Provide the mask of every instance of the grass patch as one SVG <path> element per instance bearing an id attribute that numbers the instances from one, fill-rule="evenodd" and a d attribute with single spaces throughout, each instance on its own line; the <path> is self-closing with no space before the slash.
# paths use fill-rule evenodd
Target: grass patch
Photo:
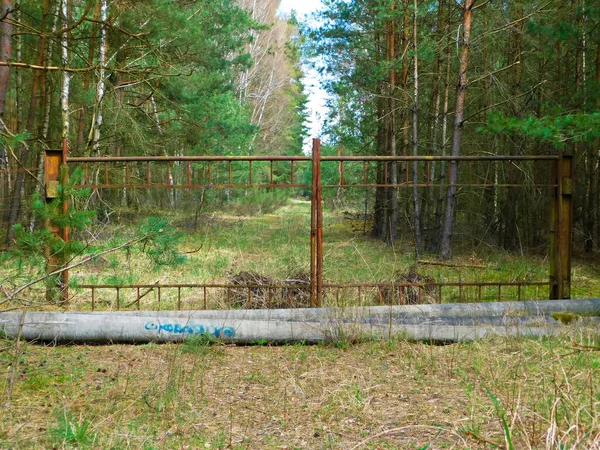
<path id="1" fill-rule="evenodd" d="M 211 335 L 207 333 L 202 334 L 189 336 L 181 345 L 181 352 L 184 354 L 188 353 L 192 353 L 196 354 L 200 356 L 206 356 L 212 353 L 218 353 L 214 347 L 220 343 L 218 339 Z"/>
<path id="2" fill-rule="evenodd" d="M 573 448 L 593 448 L 600 425 L 600 356 L 597 330 L 591 328 L 561 339 L 498 338 L 444 346 L 411 343 L 408 335 L 385 341 L 353 333 L 351 328 L 332 329 L 329 344 L 314 345 L 236 347 L 223 344 L 209 335 L 191 336 L 180 345 L 100 346 L 47 347 L 25 344 L 15 360 L 13 341 L 0 338 L 0 392 L 7 393 L 9 376 L 16 374 L 11 405 L 6 404 L 0 422 L 0 448 L 203 448 L 351 448 L 360 443 L 365 448 Z M 249 270 L 280 279 L 308 270 L 310 204 L 299 199 L 262 207 L 264 199 L 256 198 L 251 211 L 203 212 L 196 222 L 180 213 L 169 217 L 187 233 L 180 250 L 188 255 L 186 264 L 157 268 L 135 251 L 119 253 L 76 269 L 70 275 L 80 283 L 224 282 L 234 274 Z M 501 252 L 458 252 L 449 268 L 415 263 L 410 242 L 401 240 L 392 249 L 354 230 L 339 213 L 325 210 L 325 279 L 344 282 L 391 281 L 417 267 L 420 276 L 437 281 L 531 281 L 547 279 L 547 262 L 543 257 L 518 255 Z M 121 294 L 119 307 L 136 308 L 136 295 L 142 295 L 141 308 L 176 306 L 177 293 L 151 289 Z M 591 297 L 600 289 L 597 267 L 577 262 L 574 274 L 575 295 Z M 325 303 L 330 305 L 377 304 L 377 292 L 364 289 L 359 300 L 352 292 L 329 290 Z M 182 308 L 203 308 L 205 292 L 181 288 Z M 26 278 L 13 261 L 3 260 L 0 269 L 5 277 L 17 283 Z M 116 310 L 115 291 L 97 289 L 96 306 Z M 476 290 L 448 290 L 446 301 L 473 301 L 479 298 Z M 133 225 L 106 226 L 106 237 L 116 234 L 120 243 L 132 234 Z M 91 300 L 74 287 L 72 309 L 80 309 Z M 222 293 L 208 291 L 209 307 L 228 305 Z M 552 316 L 563 323 L 579 322 L 580 315 L 561 313 Z M 547 294 L 533 289 L 521 291 L 522 298 L 544 298 Z M 481 291 L 482 301 L 496 300 L 497 287 Z M 515 299 L 519 292 L 506 288 L 502 299 Z"/>
<path id="3" fill-rule="evenodd" d="M 492 339 L 437 347 L 403 340 L 362 342 L 345 345 L 305 345 L 238 347 L 218 344 L 202 336 L 179 345 L 103 346 L 48 347 L 26 344 L 21 357 L 11 405 L 6 405 L 0 424 L 0 448 L 181 448 L 186 445 L 203 448 L 350 448 L 364 441 L 363 448 L 508 448 L 508 439 L 513 448 L 544 448 L 549 441 L 552 448 L 593 448 L 600 425 L 600 352 L 572 352 L 572 341 L 587 345 L 599 345 L 583 331 L 561 339 Z M 5 390 L 10 367 L 5 359 L 0 372 L 0 392 Z M 46 382 L 28 382 L 33 376 Z M 58 374 L 68 374 L 58 381 Z"/>

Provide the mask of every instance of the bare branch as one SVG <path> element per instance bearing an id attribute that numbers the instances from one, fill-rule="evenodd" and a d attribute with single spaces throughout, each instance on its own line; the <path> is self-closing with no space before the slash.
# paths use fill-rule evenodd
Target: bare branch
<path id="1" fill-rule="evenodd" d="M 482 7 L 483 7 L 489 3 L 489 0 L 485 0 L 483 3 L 476 5 L 475 5 L 470 9 L 473 11 Z"/>
<path id="2" fill-rule="evenodd" d="M 468 82 L 467 86 L 469 86 L 487 78 L 493 75 L 504 71 L 515 66 L 516 65 L 520 64 L 520 60 L 515 62 L 509 65 L 503 67 L 499 69 L 488 73 L 482 76 Z"/>
<path id="3" fill-rule="evenodd" d="M 108 254 L 133 245 L 147 238 L 147 235 L 130 240 L 120 245 L 95 254 L 89 255 L 78 262 L 46 274 L 22 286 L 14 291 L 8 298 L 13 299 L 18 294 L 26 289 L 51 277 L 57 275 L 74 268 L 82 265 L 90 261 L 103 255 Z"/>

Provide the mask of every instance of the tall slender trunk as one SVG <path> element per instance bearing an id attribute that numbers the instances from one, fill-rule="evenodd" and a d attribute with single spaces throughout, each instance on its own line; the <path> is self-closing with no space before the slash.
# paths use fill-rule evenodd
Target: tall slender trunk
<path id="1" fill-rule="evenodd" d="M 12 15 L 13 5 L 11 0 L 2 0 L 0 13 L 4 19 L 0 24 L 0 61 L 5 62 L 11 59 L 12 53 L 12 36 L 13 28 L 12 23 L 13 13 Z M 5 120 L 6 100 L 10 75 L 10 66 L 0 66 L 0 134 L 5 130 Z M 8 192 L 11 184 L 9 169 L 10 167 L 7 149 L 3 146 L 0 149 L 0 170 L 2 170 L 2 179 L 0 179 L 0 195 L 3 197 L 9 197 Z M 6 208 L 4 203 L 1 207 Z"/>
<path id="2" fill-rule="evenodd" d="M 92 149 L 94 153 L 98 152 L 100 148 L 101 129 L 103 122 L 103 116 L 102 103 L 105 92 L 105 68 L 107 60 L 107 25 L 106 25 L 108 10 L 107 0 L 100 0 L 101 4 L 100 11 L 101 28 L 99 58 L 99 77 L 97 86 L 96 97 L 95 122 L 93 132 Z"/>
<path id="3" fill-rule="evenodd" d="M 510 9 L 512 21 L 517 23 L 511 29 L 508 60 L 514 65 L 511 70 L 512 84 L 511 88 L 512 102 L 512 115 L 518 118 L 523 116 L 523 107 L 521 99 L 522 68 L 522 64 L 518 62 L 522 61 L 522 37 L 524 30 L 524 21 L 521 20 L 524 14 L 522 5 L 517 4 Z M 513 250 L 522 247 L 518 224 L 519 215 L 517 210 L 520 197 L 523 193 L 521 189 L 510 187 L 508 189 L 508 197 L 503 206 L 504 233 L 503 240 L 503 245 L 505 249 Z M 519 155 L 525 143 L 524 137 L 516 136 L 507 140 L 508 152 L 511 156 Z M 518 183 L 518 171 L 509 170 L 509 184 L 513 185 Z"/>
<path id="4" fill-rule="evenodd" d="M 410 91 L 410 73 L 409 75 L 410 61 L 409 53 L 411 20 L 410 7 L 410 0 L 403 0 L 403 25 L 402 30 L 398 32 L 399 38 L 398 38 L 401 43 L 402 67 L 400 82 L 401 88 L 399 92 L 401 95 L 401 105 L 397 118 L 402 121 L 401 130 L 402 141 L 401 142 L 401 152 L 402 156 L 408 156 L 411 137 L 410 115 L 411 103 L 412 103 Z M 406 205 L 406 217 L 410 217 L 410 197 L 405 203 L 401 198 L 404 190 L 398 192 L 399 202 Z M 408 162 L 400 164 L 398 169 L 399 173 L 407 173 L 410 166 Z"/>
<path id="5" fill-rule="evenodd" d="M 419 143 L 418 132 L 419 85 L 418 60 L 418 37 L 417 35 L 418 1 L 414 0 L 413 23 L 413 63 L 414 83 L 413 106 L 413 156 L 418 156 L 418 147 Z M 418 162 L 414 160 L 413 167 L 413 185 L 414 221 L 413 225 L 414 227 L 415 247 L 417 259 L 423 252 L 422 229 L 422 222 L 420 205 L 419 190 L 417 186 L 419 179 L 418 166 Z"/>
<path id="6" fill-rule="evenodd" d="M 22 71 L 18 70 L 15 73 L 15 92 L 16 114 L 16 130 L 20 132 L 22 130 L 23 114 L 23 82 Z M 23 39 L 20 35 L 15 37 L 16 51 L 16 60 L 19 62 L 23 62 Z M 15 11 L 14 15 L 17 22 L 22 21 L 21 0 L 15 0 Z"/>
<path id="7" fill-rule="evenodd" d="M 13 15 L 13 5 L 12 0 L 2 0 L 0 13 L 4 19 L 0 23 L 0 61 L 5 62 L 10 60 L 12 56 L 12 37 L 13 27 L 12 23 Z M 0 66 L 0 132 L 4 130 L 4 124 L 7 92 L 10 75 L 10 66 Z"/>
<path id="8" fill-rule="evenodd" d="M 460 61 L 454 124 L 453 129 L 452 152 L 452 156 L 456 157 L 460 155 L 465 103 L 465 96 L 467 85 L 467 77 L 470 37 L 474 0 L 465 0 L 463 11 L 463 36 L 460 45 Z M 458 169 L 456 161 L 450 161 L 449 184 L 446 201 L 446 208 L 440 244 L 439 259 L 449 259 L 451 255 L 451 243 L 455 219 L 455 211 L 457 200 L 457 189 L 456 185 L 458 176 Z"/>
<path id="9" fill-rule="evenodd" d="M 397 156 L 396 144 L 397 138 L 396 113 L 396 103 L 395 98 L 396 94 L 396 71 L 393 65 L 396 57 L 395 50 L 396 43 L 395 38 L 395 29 L 394 16 L 388 25 L 387 53 L 390 66 L 389 79 L 389 101 L 388 122 L 387 139 L 389 147 L 389 156 Z M 389 178 L 388 182 L 393 186 L 389 188 L 388 205 L 389 212 L 386 227 L 386 241 L 388 245 L 393 245 L 397 238 L 398 216 L 398 189 L 395 185 L 397 184 L 397 164 L 394 160 L 390 165 L 389 170 Z M 392 10 L 395 10 L 395 4 L 392 4 Z"/>
<path id="10" fill-rule="evenodd" d="M 402 54 L 402 64 L 401 83 L 403 95 L 406 95 L 405 100 L 405 104 L 409 104 L 409 91 L 409 52 L 410 36 L 409 38 L 411 20 L 409 6 L 409 0 L 405 0 L 403 5 L 404 7 L 404 24 L 402 32 L 402 46 L 401 50 Z M 408 154 L 410 138 L 409 108 L 402 108 L 402 155 L 407 156 Z"/>
<path id="11" fill-rule="evenodd" d="M 432 102 L 431 109 L 433 112 L 432 116 L 433 120 L 429 128 L 431 137 L 429 154 L 434 155 L 438 154 L 438 143 L 440 116 L 441 95 L 442 89 L 440 76 L 443 58 L 443 48 L 438 51 L 435 62 L 433 75 L 434 87 L 432 94 Z M 428 224 L 424 226 L 426 231 L 426 247 L 428 251 L 434 251 L 435 234 L 435 217 L 432 217 L 432 207 L 434 209 L 436 189 L 432 186 L 427 188 L 427 198 L 424 210 L 424 221 Z M 439 0 L 438 5 L 438 14 L 437 29 L 441 31 L 443 22 L 444 0 Z M 437 165 L 435 161 L 431 162 L 431 171 L 428 178 L 435 184 L 437 173 Z"/>
<path id="12" fill-rule="evenodd" d="M 14 225 L 18 221 L 21 205 L 21 197 L 25 176 L 25 171 L 19 171 L 17 175 L 12 194 L 12 200 L 10 208 L 8 210 L 8 220 L 4 220 L 7 224 L 6 245 L 11 246 L 14 238 Z M 26 130 L 32 132 L 35 121 L 39 99 L 39 93 L 40 81 L 45 71 L 37 70 L 34 74 L 31 92 L 30 104 L 26 124 Z M 38 44 L 38 52 L 36 60 L 37 65 L 42 66 L 44 62 L 47 38 L 46 28 L 50 9 L 50 0 L 42 0 L 42 20 L 40 26 L 40 38 Z M 21 164 L 28 165 L 29 153 L 29 145 L 23 145 L 20 152 L 19 157 Z"/>
<path id="13" fill-rule="evenodd" d="M 376 86 L 376 92 L 377 96 L 376 103 L 377 130 L 376 141 L 376 155 L 386 155 L 385 142 L 385 128 L 384 124 L 386 112 L 386 104 L 384 82 L 378 79 Z M 387 192 L 386 188 L 378 187 L 375 191 L 375 198 L 373 214 L 374 222 L 371 232 L 371 237 L 384 240 L 384 235 L 385 225 L 387 221 L 386 208 L 386 204 Z M 383 53 L 382 48 L 384 45 L 384 38 L 382 38 L 381 33 L 376 30 L 374 36 L 376 49 L 375 54 L 375 63 L 378 67 L 383 59 Z M 377 168 L 377 184 L 383 183 L 383 164 L 378 163 Z"/>
<path id="14" fill-rule="evenodd" d="M 450 76 L 451 66 L 451 55 L 452 49 L 450 45 L 449 26 L 451 2 L 449 1 L 447 19 L 445 25 L 445 33 L 447 37 L 446 48 L 446 60 L 444 88 L 444 101 L 442 119 L 440 154 L 446 156 L 449 107 Z M 434 232 L 436 236 L 436 245 L 439 251 L 439 241 L 437 241 L 441 236 L 442 217 L 444 196 L 444 188 L 440 187 L 436 204 L 436 209 L 434 223 Z M 443 184 L 446 178 L 446 172 L 447 164 L 442 160 L 440 170 L 440 184 Z"/>
<path id="15" fill-rule="evenodd" d="M 594 163 L 596 169 L 593 177 L 592 186 L 593 187 L 591 191 L 593 196 L 591 202 L 593 206 L 593 218 L 595 225 L 592 231 L 597 248 L 600 248 L 600 195 L 597 190 L 600 190 L 600 138 L 595 140 Z M 596 57 L 595 66 L 596 74 L 596 85 L 600 87 L 600 43 L 598 43 L 596 47 Z M 600 111 L 600 97 L 596 97 L 596 110 Z"/>
<path id="16" fill-rule="evenodd" d="M 154 117 L 157 130 L 162 137 L 163 132 L 154 95 L 151 95 L 150 99 L 152 108 L 152 112 Z M 175 200 L 175 190 L 173 189 L 174 183 L 174 179 L 171 171 L 168 176 L 170 188 L 169 191 L 170 209 L 174 210 L 176 206 Z M 163 152 L 164 157 L 168 156 L 167 149 L 165 146 Z"/>
<path id="17" fill-rule="evenodd" d="M 100 8 L 101 4 L 97 0 L 94 11 L 94 24 L 93 24 L 90 38 L 87 65 L 89 67 L 93 66 L 94 59 L 96 51 L 96 44 L 97 40 L 96 36 L 98 28 L 97 22 L 100 16 Z M 78 128 L 77 151 L 82 152 L 84 148 L 85 132 L 86 127 L 85 124 L 86 119 L 87 105 L 85 105 L 79 109 Z M 93 71 L 86 71 L 83 76 L 83 91 L 86 95 L 89 91 Z"/>
<path id="18" fill-rule="evenodd" d="M 50 86 L 51 80 L 44 74 L 40 82 L 40 88 L 42 89 L 43 107 L 43 112 L 40 135 L 42 144 L 48 147 L 49 140 L 50 120 L 54 96 L 52 95 Z M 37 176 L 39 180 L 43 179 L 44 167 L 44 151 L 39 151 L 36 156 Z M 47 44 L 45 59 L 48 62 L 52 61 L 55 43 L 52 39 Z M 54 16 L 52 27 L 51 29 L 53 34 L 57 31 L 58 21 L 60 14 L 60 5 L 58 5 L 56 11 L 50 11 Z M 35 225 L 35 216 L 32 211 L 29 218 L 29 231 L 33 232 Z M 44 187 L 41 183 L 36 183 L 36 193 L 41 195 Z"/>
<path id="19" fill-rule="evenodd" d="M 63 144 L 68 143 L 70 126 L 69 107 L 69 97 L 71 76 L 69 72 L 65 71 L 62 73 L 63 78 L 62 82 L 61 99 L 62 135 Z M 63 67 L 68 67 L 69 63 L 69 32 L 64 32 L 61 41 L 61 57 Z M 62 15 L 62 27 L 67 28 L 69 24 L 68 15 L 69 17 L 69 0 L 62 0 L 62 5 L 61 9 Z"/>

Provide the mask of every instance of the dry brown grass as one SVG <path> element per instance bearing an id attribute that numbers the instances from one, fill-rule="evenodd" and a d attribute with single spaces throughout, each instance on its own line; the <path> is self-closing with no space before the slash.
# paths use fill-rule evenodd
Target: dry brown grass
<path id="1" fill-rule="evenodd" d="M 600 352 L 573 352 L 569 340 L 500 339 L 445 346 L 432 346 L 401 341 L 362 343 L 354 346 L 342 341 L 326 346 L 243 347 L 212 345 L 199 341 L 176 345 L 47 347 L 27 344 L 19 361 L 12 404 L 5 407 L 0 424 L 0 447 L 5 448 L 225 448 L 329 448 L 336 449 L 383 448 L 470 448 L 508 448 L 501 421 L 504 413 L 514 448 L 600 448 Z M 2 391 L 13 361 L 9 342 L 2 354 Z M 69 426 L 84 436 L 59 433 Z M 496 408 L 488 390 L 499 400 L 500 408 Z M 590 343 L 580 335 L 578 341 Z"/>

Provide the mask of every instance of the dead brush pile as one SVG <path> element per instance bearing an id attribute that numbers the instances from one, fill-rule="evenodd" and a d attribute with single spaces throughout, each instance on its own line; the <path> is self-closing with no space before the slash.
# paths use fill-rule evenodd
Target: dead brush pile
<path id="1" fill-rule="evenodd" d="M 411 270 L 406 274 L 399 274 L 396 280 L 390 285 L 385 285 L 381 287 L 379 291 L 380 301 L 386 305 L 393 305 L 404 304 L 408 305 L 437 303 L 436 287 L 428 285 L 436 282 L 432 277 L 420 275 L 415 270 Z"/>
<path id="2" fill-rule="evenodd" d="M 231 304 L 234 308 L 247 309 L 270 309 L 310 307 L 310 275 L 306 273 L 299 273 L 294 276 L 281 280 L 276 279 L 253 272 L 243 271 L 229 278 L 230 284 L 237 286 L 230 289 Z"/>
<path id="3" fill-rule="evenodd" d="M 296 308 L 309 307 L 310 305 L 311 297 L 310 274 L 305 272 L 300 272 L 295 275 L 287 278 L 282 283 L 290 287 L 282 289 L 282 299 L 283 303 L 289 305 L 284 307 Z"/>

